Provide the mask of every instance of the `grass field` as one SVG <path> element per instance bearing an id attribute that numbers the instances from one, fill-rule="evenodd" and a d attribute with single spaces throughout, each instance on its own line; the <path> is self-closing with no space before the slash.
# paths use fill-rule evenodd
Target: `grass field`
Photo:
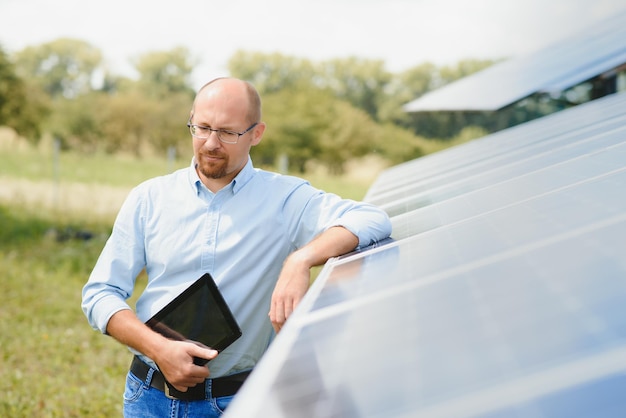
<path id="1" fill-rule="evenodd" d="M 56 161 L 51 154 L 30 149 L 15 151 L 0 149 L 0 264 L 2 300 L 0 307 L 0 417 L 108 417 L 121 416 L 122 394 L 125 376 L 131 357 L 126 348 L 90 328 L 80 308 L 81 290 L 108 235 L 114 215 L 130 187 L 145 179 L 187 164 L 188 160 L 174 163 L 156 159 L 140 161 L 102 156 L 85 157 L 72 154 L 62 154 Z M 361 172 L 357 164 L 348 176 L 333 179 L 320 173 L 308 177 L 315 186 L 350 198 L 361 199 L 376 173 L 370 164 Z M 81 232 L 89 232 L 91 239 L 83 239 Z"/>
<path id="2" fill-rule="evenodd" d="M 0 344 L 2 355 L 0 371 L 0 417 L 102 417 L 121 416 L 120 392 L 123 388 L 120 378 L 128 365 L 129 357 L 124 347 L 90 329 L 80 309 L 80 294 L 81 288 L 104 242 L 108 228 L 100 225 L 92 225 L 76 220 L 74 224 L 54 220 L 23 207 L 0 206 L 0 271 L 2 275 L 3 302 L 0 308 Z M 70 228 L 93 231 L 94 238 L 86 241 L 73 239 L 58 241 L 53 231 L 63 232 Z"/>

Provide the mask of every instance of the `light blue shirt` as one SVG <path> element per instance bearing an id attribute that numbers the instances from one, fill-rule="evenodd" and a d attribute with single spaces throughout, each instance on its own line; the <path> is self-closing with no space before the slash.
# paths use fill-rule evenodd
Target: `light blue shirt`
<path id="1" fill-rule="evenodd" d="M 130 308 L 126 301 L 132 294 L 137 276 L 145 267 L 149 282 L 136 303 L 136 313 L 140 320 L 146 321 L 207 271 L 212 275 L 241 328 L 244 335 L 210 362 L 212 378 L 251 369 L 267 348 L 274 333 L 268 317 L 271 296 L 285 258 L 293 251 L 305 245 L 324 230 L 334 226 L 343 226 L 359 237 L 359 248 L 389 237 L 391 230 L 390 220 L 383 211 L 369 204 L 342 199 L 336 195 L 318 190 L 304 180 L 255 169 L 250 161 L 228 186 L 214 194 L 202 184 L 195 170 L 195 164 L 168 175 L 148 180 L 132 190 L 122 206 L 114 224 L 112 232 L 83 290 L 82 306 L 91 326 L 105 333 L 108 321 L 118 311 Z"/>

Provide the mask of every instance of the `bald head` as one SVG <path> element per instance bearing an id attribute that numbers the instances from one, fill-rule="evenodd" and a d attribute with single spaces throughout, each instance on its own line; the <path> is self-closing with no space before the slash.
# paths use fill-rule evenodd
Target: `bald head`
<path id="1" fill-rule="evenodd" d="M 227 101 L 235 106 L 239 106 L 241 111 L 245 112 L 247 122 L 252 123 L 261 121 L 261 99 L 255 87 L 250 83 L 241 79 L 222 77 L 224 78 L 217 78 L 207 83 L 199 89 L 194 100 L 191 114 L 195 114 L 196 106 L 202 103 L 202 101 L 209 98 L 218 96 L 224 100 Z"/>

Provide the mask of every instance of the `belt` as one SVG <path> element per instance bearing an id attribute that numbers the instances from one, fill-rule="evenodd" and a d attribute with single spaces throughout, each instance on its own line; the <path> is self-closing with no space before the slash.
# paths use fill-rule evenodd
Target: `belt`
<path id="1" fill-rule="evenodd" d="M 212 397 L 215 398 L 234 395 L 243 384 L 250 371 L 243 372 L 232 375 L 207 380 L 193 387 L 189 387 L 185 393 L 177 390 L 166 380 L 161 372 L 153 369 L 150 386 L 164 392 L 168 398 L 188 401 L 197 400 L 206 400 L 206 386 L 210 384 L 210 392 Z M 131 364 L 130 371 L 140 380 L 145 381 L 151 368 L 135 355 Z"/>

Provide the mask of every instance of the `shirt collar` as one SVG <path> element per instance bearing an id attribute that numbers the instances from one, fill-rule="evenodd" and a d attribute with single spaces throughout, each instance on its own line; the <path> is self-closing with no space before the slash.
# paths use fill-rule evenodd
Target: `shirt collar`
<path id="1" fill-rule="evenodd" d="M 254 176 L 255 172 L 251 159 L 248 156 L 248 161 L 244 167 L 233 180 L 234 185 L 233 186 L 233 194 L 238 193 L 241 188 Z"/>
<path id="2" fill-rule="evenodd" d="M 255 172 L 250 156 L 247 162 L 243 169 L 238 174 L 229 185 L 227 185 L 224 189 L 230 189 L 234 195 L 254 176 Z M 201 193 L 201 188 L 208 190 L 203 184 L 200 179 L 196 169 L 196 162 L 195 157 L 192 157 L 189 173 L 189 180 L 190 184 L 195 190 L 197 195 Z"/>

